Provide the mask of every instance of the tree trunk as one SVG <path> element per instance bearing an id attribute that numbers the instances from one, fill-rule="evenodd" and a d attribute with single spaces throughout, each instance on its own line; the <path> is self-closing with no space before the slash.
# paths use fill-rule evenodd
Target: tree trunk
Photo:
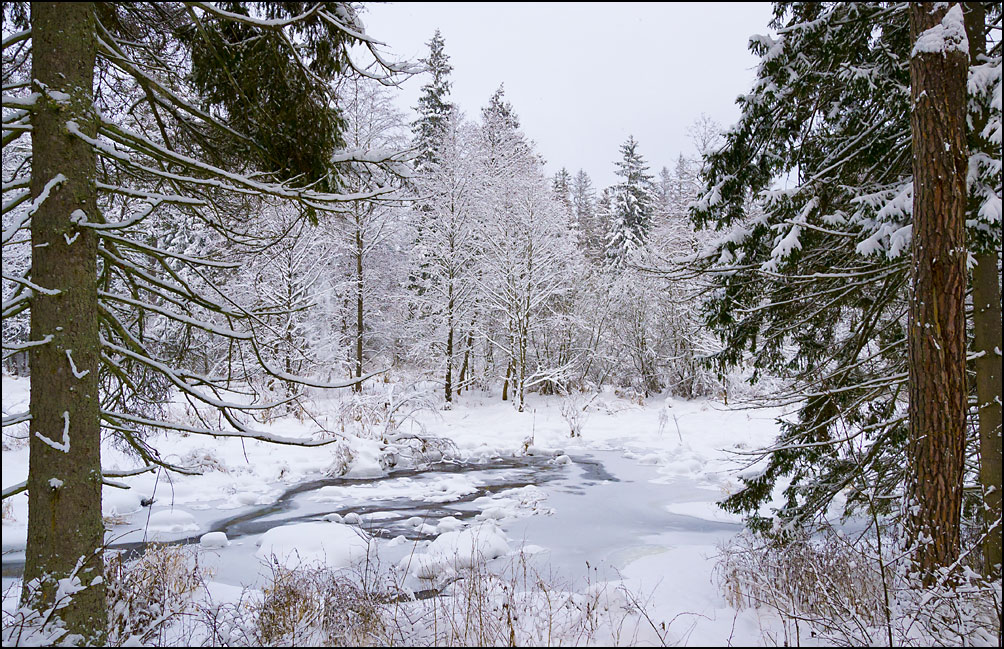
<path id="1" fill-rule="evenodd" d="M 473 340 L 473 323 L 472 325 L 472 330 L 468 332 L 466 339 L 463 361 L 459 376 L 457 388 L 457 395 L 459 396 L 465 384 L 465 380 L 467 376 L 469 364 L 472 352 Z"/>
<path id="2" fill-rule="evenodd" d="M 508 393 L 511 379 L 513 372 L 513 364 L 511 360 L 508 366 L 507 365 L 507 370 L 503 385 L 502 393 L 501 397 L 503 401 L 508 401 Z"/>
<path id="3" fill-rule="evenodd" d="M 32 3 L 31 11 L 34 90 L 48 89 L 37 102 L 33 119 L 31 191 L 36 200 L 48 186 L 51 192 L 31 218 L 32 281 L 47 291 L 36 290 L 31 301 L 30 340 L 49 342 L 30 348 L 30 438 L 28 490 L 29 515 L 23 592 L 27 604 L 38 611 L 56 606 L 57 581 L 74 574 L 85 588 L 72 596 L 70 604 L 56 612 L 70 634 L 80 634 L 84 643 L 102 644 L 106 628 L 105 589 L 103 582 L 101 495 L 100 426 L 98 369 L 100 360 L 96 274 L 97 238 L 92 229 L 78 225 L 82 220 L 97 221 L 95 158 L 90 146 L 67 130 L 69 120 L 93 138 L 96 130 L 92 88 L 96 46 L 93 3 Z M 61 174 L 66 179 L 60 184 L 52 182 Z"/>
<path id="4" fill-rule="evenodd" d="M 518 377 L 514 377 L 517 381 L 518 401 L 518 412 L 523 412 L 525 404 L 526 363 L 527 361 L 527 335 L 525 330 L 520 332 L 519 343 L 519 360 Z"/>
<path id="5" fill-rule="evenodd" d="M 980 450 L 980 480 L 984 495 L 984 519 L 987 535 L 984 541 L 984 575 L 999 579 L 1001 575 L 1002 545 L 1001 523 L 1002 455 L 1002 399 L 1001 352 L 1002 347 L 1001 292 L 998 280 L 998 253 L 993 251 L 976 255 L 976 265 L 973 270 L 974 333 L 974 351 L 982 354 L 976 361 L 976 389 L 978 401 Z"/>
<path id="6" fill-rule="evenodd" d="M 975 255 L 976 263 L 972 270 L 974 338 L 973 351 L 980 355 L 975 361 L 980 447 L 980 480 L 983 492 L 983 512 L 986 535 L 983 546 L 984 560 L 984 575 L 991 578 L 999 578 L 1001 573 L 1001 528 L 1002 450 L 1001 437 L 1002 415 L 1001 405 L 1002 395 L 1001 360 L 1002 337 L 1001 314 L 1001 294 L 998 271 L 998 253 L 994 241 Z M 986 11 L 983 3 L 965 3 L 966 15 L 966 28 L 970 49 L 970 65 L 979 64 L 986 53 Z M 981 135 L 987 121 L 986 112 L 971 116 L 972 124 L 969 136 L 970 150 L 986 153 L 992 157 L 1000 155 L 999 147 L 995 147 Z M 979 207 L 979 200 L 970 199 L 970 214 L 977 214 Z"/>
<path id="7" fill-rule="evenodd" d="M 453 388 L 452 379 L 452 374 L 454 350 L 454 303 L 453 282 L 451 277 L 448 287 L 447 324 L 446 362 L 445 383 L 445 397 L 447 405 L 452 403 L 452 392 Z"/>
<path id="8" fill-rule="evenodd" d="M 362 232 L 361 218 L 357 213 L 355 238 L 356 248 L 356 338 L 355 342 L 356 364 L 356 378 L 361 379 L 363 371 L 364 306 L 363 302 L 364 298 L 363 291 L 364 287 L 363 268 L 363 254 L 364 250 Z M 362 381 L 353 384 L 353 392 L 362 393 Z"/>
<path id="9" fill-rule="evenodd" d="M 911 57 L 910 68 L 912 106 L 911 120 L 914 180 L 912 294 L 909 326 L 910 420 L 911 479 L 908 527 L 914 567 L 926 586 L 937 580 L 937 569 L 952 565 L 959 556 L 959 526 L 961 511 L 967 406 L 966 373 L 965 293 L 967 277 L 964 227 L 967 202 L 966 89 L 968 57 L 962 49 L 949 47 L 943 52 L 918 52 Z M 915 43 L 922 32 L 940 26 L 947 13 L 944 5 L 910 4 L 911 41 Z"/>

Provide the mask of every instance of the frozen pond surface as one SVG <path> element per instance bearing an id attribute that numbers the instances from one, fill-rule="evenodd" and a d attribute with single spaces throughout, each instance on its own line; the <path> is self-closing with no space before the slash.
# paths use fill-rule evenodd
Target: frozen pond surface
<path id="1" fill-rule="evenodd" d="M 270 528 L 323 520 L 352 522 L 374 539 L 380 562 L 388 566 L 443 532 L 487 520 L 497 520 L 514 550 L 523 547 L 533 554 L 533 564 L 575 587 L 589 581 L 617 579 L 625 568 L 636 560 L 686 546 L 707 548 L 739 531 L 740 525 L 713 515 L 702 515 L 721 494 L 688 478 L 662 479 L 655 468 L 624 457 L 620 451 L 590 451 L 562 464 L 549 455 L 499 458 L 483 462 L 456 463 L 442 462 L 423 469 L 402 470 L 371 479 L 330 478 L 303 482 L 288 489 L 274 503 L 231 510 L 223 520 L 210 501 L 202 509 L 169 507 L 169 490 L 162 490 L 160 502 L 135 514 L 107 534 L 112 547 L 134 550 L 142 546 L 144 529 L 148 540 L 195 543 L 207 532 L 222 531 L 231 539 L 228 548 L 202 551 L 200 561 L 212 569 L 214 581 L 238 586 L 258 584 L 271 571 L 256 554 L 261 537 Z M 23 554 L 4 556 L 4 577 L 17 576 L 23 567 Z M 698 504 L 697 516 L 678 512 L 689 504 Z M 147 518 L 161 523 L 154 532 L 146 524 Z"/>

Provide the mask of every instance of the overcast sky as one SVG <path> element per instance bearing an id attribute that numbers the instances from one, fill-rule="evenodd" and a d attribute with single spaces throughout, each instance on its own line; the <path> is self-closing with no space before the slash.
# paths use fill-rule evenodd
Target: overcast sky
<path id="1" fill-rule="evenodd" d="M 757 60 L 746 49 L 749 35 L 769 32 L 770 3 L 392 3 L 368 5 L 362 17 L 369 34 L 385 43 L 396 58 L 416 59 L 429 55 L 426 44 L 439 27 L 452 65 L 452 100 L 470 117 L 479 117 L 480 110 L 501 82 L 525 130 L 547 161 L 548 174 L 566 166 L 573 174 L 580 168 L 587 170 L 597 189 L 615 183 L 614 164 L 620 146 L 631 133 L 639 142 L 639 149 L 655 174 L 663 165 L 672 167 L 679 153 L 692 154 L 686 128 L 704 112 L 726 127 L 739 118 L 734 97 L 749 90 Z M 421 74 L 404 83 L 399 102 L 413 120 L 419 92 L 430 76 Z"/>

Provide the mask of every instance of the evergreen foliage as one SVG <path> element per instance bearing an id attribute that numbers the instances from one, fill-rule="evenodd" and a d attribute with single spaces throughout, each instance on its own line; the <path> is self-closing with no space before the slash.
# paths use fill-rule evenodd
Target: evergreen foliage
<path id="1" fill-rule="evenodd" d="M 419 61 L 426 66 L 432 77 L 427 84 L 422 87 L 422 93 L 418 101 L 417 111 L 420 117 L 413 123 L 413 131 L 419 152 L 416 161 L 416 166 L 421 169 L 425 164 L 438 162 L 437 145 L 444 135 L 453 105 L 448 99 L 451 83 L 448 78 L 453 68 L 449 63 L 449 57 L 445 52 L 445 42 L 437 28 L 432 38 L 427 44 L 430 50 L 429 56 Z"/>
<path id="2" fill-rule="evenodd" d="M 312 185 L 324 191 L 333 191 L 337 185 L 329 172 L 331 155 L 344 144 L 340 133 L 346 126 L 334 99 L 331 82 L 349 70 L 347 49 L 360 42 L 352 34 L 324 19 L 325 12 L 343 13 L 354 20 L 353 6 L 342 3 L 273 2 L 269 3 L 221 2 L 215 5 L 218 11 L 199 16 L 191 7 L 185 7 L 186 18 L 174 31 L 191 48 L 191 81 L 206 111 L 221 115 L 234 130 L 245 135 L 231 154 L 236 162 L 257 161 L 257 168 L 273 172 L 278 179 L 294 179 L 297 186 Z M 228 14 L 261 18 L 272 23 L 233 20 Z M 288 30 L 274 27 L 274 22 L 289 22 Z M 131 9 L 123 8 L 116 13 L 128 13 Z"/>
<path id="3" fill-rule="evenodd" d="M 864 480 L 886 494 L 900 493 L 905 479 L 906 405 L 906 321 L 912 190 L 909 63 L 911 44 L 905 3 L 778 3 L 771 26 L 779 36 L 753 36 L 749 47 L 761 59 L 752 91 L 737 100 L 743 113 L 720 147 L 705 157 L 703 196 L 691 206 L 695 224 L 724 232 L 702 256 L 703 268 L 713 274 L 713 290 L 704 305 L 707 324 L 719 334 L 724 347 L 713 359 L 722 370 L 752 360 L 755 381 L 764 375 L 790 377 L 790 386 L 776 401 L 801 404 L 795 421 L 782 421 L 783 433 L 774 446 L 754 455 L 764 468 L 743 478 L 744 488 L 722 502 L 727 511 L 747 513 L 754 528 L 765 529 L 771 521 L 757 514 L 783 476 L 790 478 L 778 516 L 784 521 L 808 521 L 846 489 L 848 511 L 863 503 L 853 486 Z M 999 206 L 1000 169 L 998 149 L 995 179 L 982 176 L 972 193 L 995 196 Z M 982 77 L 999 84 L 999 50 Z M 999 242 L 999 219 L 970 219 L 971 227 L 981 221 Z"/>
<path id="4" fill-rule="evenodd" d="M 608 231 L 606 245 L 606 255 L 609 263 L 615 266 L 623 265 L 630 253 L 644 245 L 652 223 L 652 218 L 655 208 L 654 185 L 652 176 L 646 173 L 649 168 L 637 150 L 638 142 L 631 136 L 620 148 L 622 159 L 616 162 L 617 169 L 615 173 L 624 180 L 611 188 L 608 216 Z"/>
<path id="5" fill-rule="evenodd" d="M 585 171 L 580 169 L 576 174 L 572 184 L 571 199 L 577 231 L 577 241 L 579 248 L 585 252 L 588 259 L 595 262 L 602 253 L 602 236 L 598 219 L 596 194 L 591 179 Z"/>

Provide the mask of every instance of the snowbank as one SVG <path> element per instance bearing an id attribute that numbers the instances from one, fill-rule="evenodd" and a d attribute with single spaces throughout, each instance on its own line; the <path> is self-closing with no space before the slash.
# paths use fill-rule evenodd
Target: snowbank
<path id="1" fill-rule="evenodd" d="M 366 559 L 370 551 L 370 541 L 359 528 L 339 523 L 325 521 L 294 524 L 271 529 L 262 536 L 255 556 L 266 561 L 274 559 L 289 568 L 319 565 L 333 569 L 347 568 Z"/>
<path id="2" fill-rule="evenodd" d="M 449 576 L 462 569 L 467 569 L 508 554 L 510 549 L 507 537 L 500 527 L 492 520 L 461 530 L 446 532 L 437 537 L 422 553 L 407 557 L 401 561 L 400 567 L 419 579 L 436 580 L 443 576 Z"/>

